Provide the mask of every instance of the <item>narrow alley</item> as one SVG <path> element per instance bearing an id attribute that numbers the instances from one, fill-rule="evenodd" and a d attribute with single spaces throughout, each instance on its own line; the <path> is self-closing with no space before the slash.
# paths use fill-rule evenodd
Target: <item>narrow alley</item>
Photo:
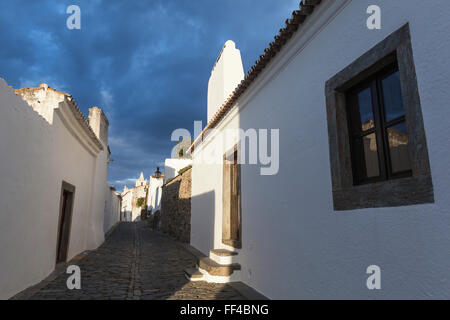
<path id="1" fill-rule="evenodd" d="M 144 221 L 139 223 L 120 223 L 99 249 L 74 258 L 66 265 L 78 265 L 81 270 L 81 290 L 68 290 L 66 283 L 70 275 L 65 272 L 65 268 L 60 268 L 55 275 L 51 276 L 36 286 L 28 289 L 16 296 L 15 299 L 45 300 L 83 300 L 87 299 L 138 300 L 229 300 L 238 300 L 245 299 L 230 284 L 212 284 L 204 282 L 188 282 L 184 275 L 183 269 L 195 266 L 196 260 L 181 244 L 170 239 L 166 236 L 152 231 Z"/>

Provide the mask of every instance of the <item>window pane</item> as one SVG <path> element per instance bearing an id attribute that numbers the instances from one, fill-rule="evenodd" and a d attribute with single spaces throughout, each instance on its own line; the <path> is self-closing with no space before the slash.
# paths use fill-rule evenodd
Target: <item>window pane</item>
<path id="1" fill-rule="evenodd" d="M 354 172 L 356 179 L 361 182 L 370 178 L 378 177 L 380 174 L 377 144 L 376 134 L 374 133 L 363 137 L 355 139 L 354 144 L 354 160 L 355 172 Z"/>
<path id="2" fill-rule="evenodd" d="M 358 100 L 360 116 L 361 123 L 361 127 L 363 132 L 373 128 L 374 126 L 374 119 L 372 105 L 372 100 L 371 91 L 370 87 L 358 93 Z"/>
<path id="3" fill-rule="evenodd" d="M 405 113 L 402 100 L 400 78 L 398 71 L 383 79 L 382 82 L 383 91 L 385 108 L 386 116 L 386 121 L 388 122 L 392 120 L 400 117 L 404 115 Z"/>
<path id="4" fill-rule="evenodd" d="M 367 136 L 363 137 L 364 149 L 366 172 L 367 178 L 378 177 L 380 174 L 377 145 L 377 141 L 375 133 Z"/>
<path id="5" fill-rule="evenodd" d="M 393 173 L 397 173 L 412 170 L 411 166 L 409 154 L 409 139 L 407 130 L 406 126 L 406 122 L 404 122 L 391 127 L 387 129 L 388 133 L 390 153 L 391 163 L 391 169 Z"/>

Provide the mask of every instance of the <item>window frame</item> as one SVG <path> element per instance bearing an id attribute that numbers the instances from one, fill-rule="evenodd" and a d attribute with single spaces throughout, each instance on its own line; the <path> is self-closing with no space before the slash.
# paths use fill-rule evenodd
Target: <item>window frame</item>
<path id="1" fill-rule="evenodd" d="M 334 210 L 341 211 L 368 208 L 390 207 L 434 203 L 434 193 L 426 139 L 417 80 L 413 56 L 409 24 L 406 24 L 378 44 L 326 82 L 325 88 L 328 128 L 333 200 Z M 349 133 L 348 105 L 347 96 L 348 91 L 393 64 L 396 60 L 398 65 L 406 124 L 409 140 L 409 157 L 411 161 L 411 175 L 390 180 L 378 181 L 366 184 L 355 184 Z"/>
<path id="2" fill-rule="evenodd" d="M 350 148 L 354 181 L 354 185 L 359 185 L 379 182 L 412 176 L 412 169 L 399 172 L 392 172 L 392 161 L 390 151 L 389 135 L 387 133 L 388 128 L 407 122 L 405 109 L 403 115 L 388 121 L 386 118 L 386 107 L 384 99 L 384 92 L 382 82 L 383 80 L 399 71 L 398 63 L 394 56 L 394 62 L 355 86 L 346 92 L 347 113 L 349 129 Z M 356 173 L 359 168 L 356 163 L 358 163 L 355 139 L 362 138 L 375 133 L 377 144 L 377 150 L 379 171 L 379 175 L 375 177 L 364 178 Z M 366 89 L 370 89 L 371 95 L 371 104 L 374 123 L 374 127 L 365 131 L 360 130 L 359 105 L 357 101 L 357 94 Z M 409 164 L 411 165 L 411 159 L 408 157 Z M 354 132 L 361 131 L 358 133 Z"/>

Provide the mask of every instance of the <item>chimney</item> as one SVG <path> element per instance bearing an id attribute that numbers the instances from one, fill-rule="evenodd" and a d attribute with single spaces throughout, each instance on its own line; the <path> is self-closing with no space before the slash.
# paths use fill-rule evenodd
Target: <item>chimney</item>
<path id="1" fill-rule="evenodd" d="M 229 97 L 239 84 L 244 78 L 244 72 L 242 60 L 240 52 L 233 41 L 229 40 L 225 44 L 221 52 L 211 73 L 208 86 L 208 103 L 207 112 L 208 122 L 213 118 L 216 113 Z"/>
<path id="2" fill-rule="evenodd" d="M 103 142 L 105 146 L 108 146 L 108 133 L 109 123 L 104 113 L 101 108 L 96 107 L 94 107 L 89 109 L 89 124 L 95 134 L 99 140 Z"/>

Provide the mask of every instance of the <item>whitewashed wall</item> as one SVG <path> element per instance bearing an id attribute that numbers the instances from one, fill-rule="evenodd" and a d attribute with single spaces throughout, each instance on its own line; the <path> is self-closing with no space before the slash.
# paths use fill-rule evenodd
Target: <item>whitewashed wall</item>
<path id="1" fill-rule="evenodd" d="M 164 183 L 164 179 L 162 178 L 158 178 L 150 177 L 150 181 L 149 185 L 148 196 L 147 200 L 148 210 L 150 210 L 154 213 L 159 210 L 161 209 L 161 207 L 162 187 Z"/>
<path id="2" fill-rule="evenodd" d="M 224 102 L 230 95 L 236 87 L 244 78 L 244 72 L 240 50 L 236 49 L 236 44 L 232 41 L 227 41 L 225 44 L 211 73 L 208 85 L 207 118 L 210 121 Z"/>
<path id="3" fill-rule="evenodd" d="M 350 298 L 374 299 L 423 298 L 450 298 L 450 280 L 447 273 L 450 268 L 450 165 L 450 141 L 449 108 L 450 68 L 447 55 L 450 51 L 449 21 L 450 1 L 438 0 L 426 4 L 420 0 L 381 0 L 376 3 L 382 7 L 382 29 L 373 31 L 366 29 L 366 10 L 373 0 L 336 1 L 325 1 L 308 21 L 308 27 L 295 36 L 239 101 L 241 112 L 229 125 L 247 128 L 280 128 L 280 173 L 274 176 L 260 176 L 258 166 L 243 166 L 242 171 L 243 248 L 239 255 L 242 271 L 242 280 L 270 298 L 321 299 Z M 333 212 L 325 97 L 324 90 L 326 81 L 407 22 L 410 23 L 413 50 L 430 157 L 436 204 L 392 208 L 367 209 L 344 212 Z M 221 230 L 222 166 L 198 166 L 194 158 L 193 179 L 191 244 L 207 254 L 209 250 L 220 246 Z M 382 291 L 369 291 L 366 287 L 366 268 L 373 264 L 380 265 L 382 272 Z M 213 148 L 210 144 L 196 150 L 194 156 Z"/>
<path id="4" fill-rule="evenodd" d="M 132 200 L 132 204 L 134 204 L 133 208 L 132 209 L 132 221 L 135 222 L 141 221 L 141 217 L 143 208 L 137 206 L 138 199 L 143 198 L 145 202 L 146 201 L 146 200 L 148 196 L 148 185 L 142 185 L 136 187 L 132 189 L 133 195 Z M 145 203 L 146 202 L 142 203 L 145 205 Z"/>
<path id="5" fill-rule="evenodd" d="M 120 210 L 121 212 L 120 203 L 120 195 L 113 189 L 109 186 L 107 186 L 106 193 L 105 205 L 104 222 L 104 232 L 105 234 L 109 231 L 120 221 Z"/>
<path id="6" fill-rule="evenodd" d="M 129 189 L 126 193 L 122 193 L 121 212 L 121 220 L 127 222 L 131 222 L 133 221 L 132 217 L 133 203 L 133 191 Z"/>
<path id="7" fill-rule="evenodd" d="M 84 137 L 75 137 L 76 131 L 69 132 L 67 128 L 71 123 L 63 123 L 63 113 L 68 110 L 66 105 L 55 111 L 52 125 L 46 121 L 9 88 L 4 79 L 0 80 L 0 214 L 0 299 L 6 299 L 26 288 L 41 281 L 54 270 L 55 265 L 61 186 L 63 180 L 76 187 L 74 202 L 71 234 L 68 255 L 69 259 L 84 251 L 97 248 L 103 241 L 103 221 L 106 178 L 98 192 L 93 197 L 94 189 L 101 184 L 106 168 L 106 152 L 102 151 L 99 155 L 93 154 L 80 144 Z M 92 211 L 94 207 L 102 209 Z"/>
<path id="8" fill-rule="evenodd" d="M 178 171 L 192 164 L 192 160 L 190 159 L 167 159 L 165 160 L 165 164 L 164 175 L 165 173 L 164 182 L 165 182 L 169 179 L 175 178 L 178 174 Z"/>

